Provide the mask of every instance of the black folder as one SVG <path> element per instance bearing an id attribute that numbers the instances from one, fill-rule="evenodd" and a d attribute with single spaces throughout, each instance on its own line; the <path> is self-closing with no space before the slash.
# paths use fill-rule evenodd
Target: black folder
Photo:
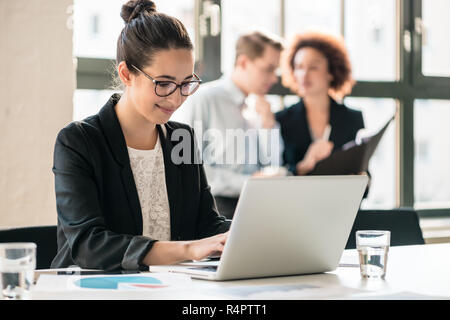
<path id="1" fill-rule="evenodd" d="M 328 157 L 318 162 L 313 170 L 307 175 L 341 175 L 358 174 L 361 172 L 368 171 L 369 160 L 374 153 L 382 137 L 392 120 L 394 119 L 395 115 L 390 118 L 380 131 L 374 135 L 367 137 L 361 139 L 361 143 L 358 144 L 354 141 L 349 142 L 340 149 L 334 152 Z"/>

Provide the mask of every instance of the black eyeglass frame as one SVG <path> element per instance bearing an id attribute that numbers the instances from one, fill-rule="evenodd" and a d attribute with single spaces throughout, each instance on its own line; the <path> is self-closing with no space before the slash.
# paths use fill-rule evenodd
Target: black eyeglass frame
<path id="1" fill-rule="evenodd" d="M 193 94 L 199 88 L 202 81 L 199 76 L 194 73 L 193 74 L 196 78 L 197 79 L 187 81 L 180 84 L 177 84 L 176 82 L 169 80 L 161 80 L 163 81 L 156 80 L 152 77 L 132 64 L 131 65 L 132 67 L 141 73 L 155 84 L 155 94 L 160 97 L 166 97 L 172 94 L 179 88 L 180 88 L 180 94 L 183 96 L 189 96 Z M 169 93 L 165 95 L 161 95 L 157 93 L 157 88 L 159 83 L 173 83 L 175 86 L 173 90 Z M 182 89 L 183 86 L 191 83 L 197 83 L 199 84 L 194 91 L 189 94 L 183 94 Z"/>

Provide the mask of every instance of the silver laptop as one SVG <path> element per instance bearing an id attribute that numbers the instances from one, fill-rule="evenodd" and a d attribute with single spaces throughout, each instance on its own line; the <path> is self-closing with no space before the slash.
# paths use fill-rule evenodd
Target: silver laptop
<path id="1" fill-rule="evenodd" d="M 320 273 L 336 269 L 348 238 L 368 182 L 368 177 L 364 175 L 350 176 L 320 176 L 261 178 L 250 178 L 245 184 L 241 193 L 223 252 L 219 261 L 210 261 L 186 262 L 174 265 L 150 266 L 150 272 L 176 272 L 189 274 L 194 278 L 213 280 L 224 280 L 305 274 Z"/>

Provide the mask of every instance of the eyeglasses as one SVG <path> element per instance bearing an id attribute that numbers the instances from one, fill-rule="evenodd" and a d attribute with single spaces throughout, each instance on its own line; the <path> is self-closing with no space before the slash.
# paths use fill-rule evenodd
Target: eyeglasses
<path id="1" fill-rule="evenodd" d="M 188 96 L 193 94 L 199 87 L 202 82 L 202 80 L 194 73 L 196 80 L 192 80 L 178 84 L 172 81 L 164 80 L 166 81 L 159 81 L 154 79 L 149 75 L 138 68 L 133 65 L 131 66 L 140 72 L 149 79 L 155 84 L 155 94 L 160 97 L 166 97 L 170 95 L 175 92 L 180 87 L 180 92 L 182 96 Z"/>

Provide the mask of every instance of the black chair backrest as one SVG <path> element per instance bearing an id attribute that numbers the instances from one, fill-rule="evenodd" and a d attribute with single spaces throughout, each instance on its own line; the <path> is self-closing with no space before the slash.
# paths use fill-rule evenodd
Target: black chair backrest
<path id="1" fill-rule="evenodd" d="M 36 252 L 36 269 L 46 269 L 50 268 L 51 263 L 57 252 L 57 228 L 56 224 L 51 226 L 37 226 L 0 230 L 0 242 L 35 242 L 37 247 Z"/>
<path id="2" fill-rule="evenodd" d="M 355 233 L 359 230 L 387 230 L 391 232 L 391 246 L 423 244 L 425 244 L 422 233 L 422 231 L 420 227 L 418 215 L 413 209 L 405 208 L 397 208 L 399 209 L 385 210 L 360 210 L 357 215 L 345 249 L 356 249 L 356 242 Z"/>

